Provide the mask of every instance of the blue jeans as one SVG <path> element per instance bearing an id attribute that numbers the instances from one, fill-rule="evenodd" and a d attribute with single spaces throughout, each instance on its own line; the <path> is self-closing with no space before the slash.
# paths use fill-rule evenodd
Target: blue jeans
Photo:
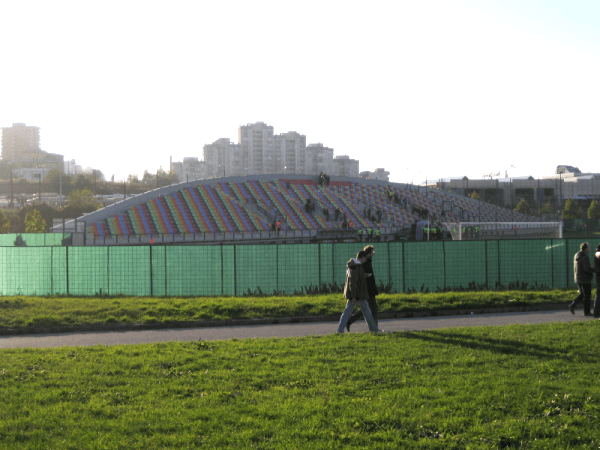
<path id="1" fill-rule="evenodd" d="M 374 332 L 379 330 L 373 318 L 370 310 L 368 304 L 367 300 L 356 301 L 348 300 L 345 308 L 341 316 L 337 332 L 340 333 L 344 333 L 344 329 L 351 315 L 355 305 L 358 304 L 362 312 L 366 322 L 369 328 L 369 331 Z"/>

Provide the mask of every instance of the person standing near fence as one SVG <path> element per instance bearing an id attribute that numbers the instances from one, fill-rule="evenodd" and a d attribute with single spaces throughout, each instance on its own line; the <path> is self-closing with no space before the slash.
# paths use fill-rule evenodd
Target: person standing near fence
<path id="1" fill-rule="evenodd" d="M 589 258 L 590 248 L 588 243 L 586 241 L 580 245 L 580 251 L 575 254 L 574 259 L 574 273 L 575 283 L 577 283 L 579 288 L 579 294 L 569 306 L 569 309 L 572 314 L 575 314 L 575 307 L 579 302 L 583 300 L 584 314 L 586 316 L 590 316 L 591 292 L 591 283 L 593 280 L 593 275 L 595 271 L 591 266 Z"/>
<path id="2" fill-rule="evenodd" d="M 600 318 L 600 300 L 598 290 L 600 287 L 600 245 L 597 245 L 596 250 L 594 257 L 594 268 L 596 272 L 596 293 L 594 302 L 593 315 L 596 318 Z"/>
<path id="3" fill-rule="evenodd" d="M 376 325 L 378 326 L 378 306 L 376 299 L 378 292 L 372 266 L 372 260 L 376 251 L 372 245 L 368 245 L 363 250 L 366 254 L 366 258 L 363 264 L 363 268 L 365 272 L 368 297 L 368 305 Z M 362 310 L 353 314 L 349 319 L 346 325 L 347 332 L 350 332 L 350 326 L 356 321 L 364 317 Z"/>
<path id="4" fill-rule="evenodd" d="M 346 306 L 343 312 L 339 322 L 337 333 L 343 333 L 347 322 L 351 316 L 355 305 L 358 303 L 370 331 L 373 332 L 383 333 L 384 331 L 379 329 L 371 313 L 368 303 L 368 293 L 366 277 L 363 265 L 367 258 L 367 253 L 362 249 L 357 255 L 357 259 L 350 259 L 347 264 L 346 279 L 344 287 L 344 296 L 347 300 Z"/>

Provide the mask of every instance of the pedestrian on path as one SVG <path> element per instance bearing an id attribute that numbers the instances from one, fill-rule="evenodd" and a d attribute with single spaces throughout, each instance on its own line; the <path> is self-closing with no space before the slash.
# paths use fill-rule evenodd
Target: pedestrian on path
<path id="1" fill-rule="evenodd" d="M 365 261 L 362 265 L 365 272 L 368 297 L 368 305 L 372 316 L 377 326 L 378 326 L 378 305 L 376 299 L 378 292 L 372 266 L 372 262 L 375 252 L 374 246 L 368 245 L 363 250 L 367 255 Z M 350 332 L 350 326 L 356 321 L 364 317 L 362 309 L 352 315 L 348 320 L 346 327 L 347 331 Z"/>
<path id="2" fill-rule="evenodd" d="M 344 295 L 347 300 L 346 306 L 340 319 L 337 332 L 344 333 L 344 329 L 348 320 L 349 319 L 356 304 L 360 307 L 366 322 L 371 332 L 375 332 L 382 333 L 383 331 L 378 328 L 371 314 L 368 304 L 368 292 L 365 272 L 363 266 L 367 255 L 365 251 L 361 250 L 357 255 L 356 259 L 350 259 L 347 264 L 346 280 L 344 287 Z"/>
<path id="3" fill-rule="evenodd" d="M 580 251 L 575 254 L 574 259 L 574 274 L 575 282 L 579 288 L 579 294 L 569 306 L 569 309 L 572 314 L 575 314 L 575 307 L 579 302 L 583 300 L 584 314 L 586 316 L 591 316 L 590 308 L 591 304 L 591 284 L 595 270 L 591 266 L 589 258 L 590 248 L 588 243 L 586 241 L 580 245 Z"/>
<path id="4" fill-rule="evenodd" d="M 598 288 L 600 287 L 600 243 L 596 248 L 596 252 L 594 256 L 594 268 L 596 272 L 596 293 L 594 303 L 593 314 L 595 318 L 600 318 L 600 301 Z"/>

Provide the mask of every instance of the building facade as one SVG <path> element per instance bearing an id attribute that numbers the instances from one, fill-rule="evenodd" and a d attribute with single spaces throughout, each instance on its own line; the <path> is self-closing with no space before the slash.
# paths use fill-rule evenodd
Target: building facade
<path id="1" fill-rule="evenodd" d="M 389 181 L 389 178 L 390 172 L 382 168 L 378 168 L 372 172 L 368 171 L 360 172 L 360 178 L 368 179 L 385 181 Z"/>
<path id="2" fill-rule="evenodd" d="M 320 143 L 309 144 L 306 149 L 306 174 L 318 174 L 322 173 L 333 174 L 333 149 L 326 147 Z"/>
<path id="3" fill-rule="evenodd" d="M 333 160 L 333 175 L 338 176 L 354 177 L 359 178 L 359 160 L 350 159 L 348 155 L 338 155 Z"/>
<path id="4" fill-rule="evenodd" d="M 14 167 L 23 169 L 32 168 L 42 168 L 63 170 L 64 158 L 62 155 L 48 153 L 40 149 L 40 136 L 39 127 L 29 126 L 22 123 L 15 123 L 10 127 L 2 127 L 2 162 L 10 164 Z"/>
<path id="5" fill-rule="evenodd" d="M 227 138 L 222 138 L 212 143 L 203 146 L 203 161 L 196 161 L 203 164 L 203 178 L 273 174 L 287 174 L 317 176 L 321 173 L 359 178 L 359 162 L 345 155 L 334 157 L 332 148 L 327 147 L 320 143 L 307 145 L 306 136 L 294 131 L 275 135 L 273 127 L 262 122 L 253 123 L 238 127 L 238 144 L 233 143 Z M 172 168 L 178 175 L 181 182 L 193 178 L 184 176 L 186 172 L 185 163 L 172 163 Z M 389 180 L 389 173 L 382 169 L 376 169 L 372 174 L 379 179 Z"/>

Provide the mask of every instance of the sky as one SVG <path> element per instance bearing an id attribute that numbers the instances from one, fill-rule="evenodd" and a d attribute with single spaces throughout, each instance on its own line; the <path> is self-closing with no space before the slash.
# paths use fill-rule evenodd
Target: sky
<path id="1" fill-rule="evenodd" d="M 559 164 L 577 166 L 584 172 L 600 172 L 600 133 L 600 2 L 596 0 L 508 0 L 280 1 L 73 1 L 0 1 L 2 55 L 0 68 L 0 128 L 19 123 L 40 127 L 40 148 L 119 179 L 168 168 L 170 156 L 177 162 L 188 156 L 202 158 L 202 147 L 224 137 L 237 143 L 238 126 L 261 121 L 274 127 L 275 134 L 296 131 L 307 136 L 307 143 L 321 143 L 360 162 L 360 171 L 386 168 L 392 181 L 420 183 L 425 180 L 467 176 L 473 180 L 491 174 L 542 177 L 552 175 Z"/>

